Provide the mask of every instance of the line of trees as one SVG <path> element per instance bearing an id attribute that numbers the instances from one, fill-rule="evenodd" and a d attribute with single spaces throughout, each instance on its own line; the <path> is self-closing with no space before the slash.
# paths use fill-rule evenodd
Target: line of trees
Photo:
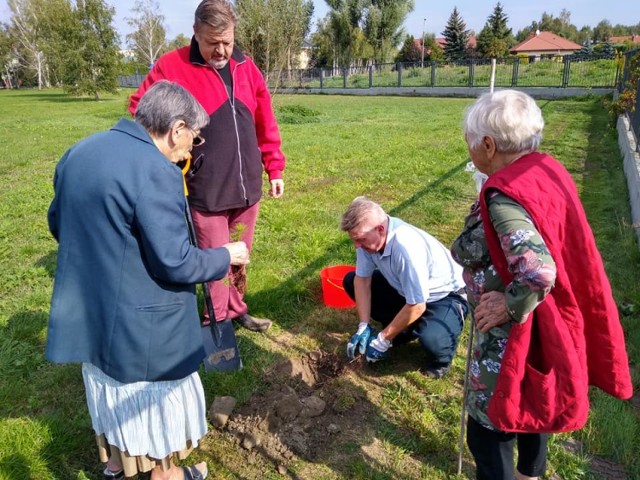
<path id="1" fill-rule="evenodd" d="M 0 24 L 0 73 L 5 87 L 14 88 L 26 84 L 44 88 L 61 85 L 70 94 L 90 94 L 99 99 L 99 92 L 114 92 L 117 88 L 117 74 L 145 73 L 163 53 L 189 44 L 191 39 L 181 34 L 172 40 L 167 40 L 165 19 L 157 0 L 134 0 L 130 15 L 126 20 L 131 30 L 125 39 L 126 50 L 120 50 L 120 39 L 113 25 L 115 10 L 103 0 L 8 0 L 11 16 L 9 24 Z M 240 21 L 236 33 L 236 41 L 255 61 L 264 72 L 297 68 L 296 60 L 304 39 L 309 35 L 313 10 L 313 0 L 236 0 L 236 6 L 240 14 Z"/>
<path id="2" fill-rule="evenodd" d="M 114 91 L 116 87 L 116 68 L 118 57 L 118 35 L 112 27 L 114 10 L 102 0 L 79 0 L 73 4 L 67 0 L 7 0 L 12 13 L 11 24 L 0 26 L 0 56 L 3 68 L 2 77 L 7 86 L 19 86 L 23 81 L 31 79 L 40 88 L 63 84 L 70 93 L 86 93 L 98 96 L 98 91 Z"/>
<path id="3" fill-rule="evenodd" d="M 537 31 L 549 31 L 584 46 L 577 54 L 583 56 L 595 54 L 614 55 L 614 47 L 608 40 L 614 36 L 623 36 L 640 35 L 640 23 L 631 26 L 619 25 L 612 26 L 608 20 L 601 20 L 595 27 L 585 26 L 579 29 L 571 23 L 571 13 L 566 9 L 562 9 L 558 17 L 544 11 L 539 21 L 534 21 L 514 35 L 512 30 L 508 25 L 509 18 L 500 2 L 498 1 L 479 34 L 467 29 L 464 20 L 455 6 L 441 35 L 445 41 L 444 50 L 435 40 L 435 34 L 427 33 L 423 39 L 424 53 L 421 49 L 420 42 L 408 35 L 394 60 L 399 62 L 438 61 L 446 60 L 453 61 L 463 58 L 475 57 L 494 58 L 507 57 L 511 48 Z M 639 46 L 628 41 L 624 44 L 614 46 L 619 50 L 628 50 Z M 476 38 L 475 48 L 468 43 L 472 35 Z"/>
<path id="4" fill-rule="evenodd" d="M 403 25 L 408 15 L 414 8 L 414 0 L 324 0 L 330 9 L 326 16 L 318 22 L 317 29 L 310 39 L 314 47 L 311 65 L 341 68 L 387 62 L 396 54 L 397 48 L 405 34 Z"/>
<path id="5" fill-rule="evenodd" d="M 94 94 L 103 91 L 111 92 L 117 90 L 117 73 L 143 73 L 165 52 L 189 44 L 190 38 L 181 34 L 172 40 L 167 40 L 165 19 L 157 0 L 134 0 L 130 17 L 126 18 L 132 32 L 125 37 L 127 50 L 120 51 L 120 39 L 113 25 L 115 10 L 103 0 L 7 0 L 12 15 L 9 24 L 0 24 L 0 74 L 5 86 L 16 87 L 25 83 L 39 87 L 60 86 L 72 94 Z M 571 13 L 564 8 L 557 17 L 547 13 L 514 35 L 508 24 L 508 17 L 501 4 L 497 3 L 479 34 L 467 29 L 461 13 L 455 7 L 441 35 L 445 38 L 443 49 L 432 32 L 417 42 L 403 30 L 404 22 L 415 6 L 414 0 L 324 0 L 330 9 L 310 38 L 313 46 L 310 66 L 341 69 L 395 61 L 407 62 L 454 60 L 471 56 L 492 57 L 507 56 L 511 47 L 537 30 L 550 31 L 584 46 L 580 54 L 610 53 L 614 47 L 606 43 L 611 36 L 640 35 L 640 23 L 634 26 L 613 25 L 603 19 L 595 27 L 585 26 L 579 29 L 571 23 Z M 267 75 L 300 67 L 298 60 L 304 39 L 309 37 L 313 12 L 313 0 L 236 0 L 240 21 L 236 33 L 236 41 L 256 62 Z M 476 46 L 472 49 L 468 39 L 476 34 Z"/>

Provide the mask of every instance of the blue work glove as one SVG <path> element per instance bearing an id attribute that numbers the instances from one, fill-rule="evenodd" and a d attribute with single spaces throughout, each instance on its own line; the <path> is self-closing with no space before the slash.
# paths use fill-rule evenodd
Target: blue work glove
<path id="1" fill-rule="evenodd" d="M 370 338 L 373 335 L 375 335 L 375 331 L 368 322 L 360 322 L 356 333 L 352 335 L 347 346 L 347 355 L 350 360 L 354 359 L 357 353 L 364 354 Z"/>
<path id="2" fill-rule="evenodd" d="M 373 363 L 386 359 L 388 355 L 388 349 L 392 347 L 392 342 L 384 337 L 383 333 L 379 333 L 376 337 L 372 339 L 368 346 L 367 345 L 365 356 L 367 361 Z"/>

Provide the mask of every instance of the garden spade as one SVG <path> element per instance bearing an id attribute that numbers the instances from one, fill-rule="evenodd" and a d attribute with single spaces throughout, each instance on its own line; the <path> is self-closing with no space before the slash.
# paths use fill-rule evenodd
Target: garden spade
<path id="1" fill-rule="evenodd" d="M 206 355 L 204 362 L 206 371 L 215 371 L 228 372 L 242 369 L 242 361 L 238 347 L 232 320 L 228 319 L 220 322 L 216 321 L 215 314 L 209 289 L 207 283 L 203 281 L 202 285 L 206 308 L 209 315 L 208 323 L 202 322 L 201 327 L 202 340 Z M 191 212 L 188 201 L 185 206 L 185 216 L 191 244 L 198 248 Z M 188 156 L 182 169 L 185 195 L 188 198 L 188 191 L 184 175 L 188 174 L 191 164 L 191 157 Z"/>

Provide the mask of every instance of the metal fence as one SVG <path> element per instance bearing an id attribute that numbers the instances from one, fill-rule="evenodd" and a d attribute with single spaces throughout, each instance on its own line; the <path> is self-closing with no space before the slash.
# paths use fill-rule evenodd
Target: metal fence
<path id="1" fill-rule="evenodd" d="M 636 92 L 635 105 L 628 109 L 626 113 L 629 120 L 630 128 L 635 137 L 636 149 L 640 153 L 640 79 L 638 79 L 636 85 L 632 85 L 632 79 L 631 77 L 633 68 L 640 68 L 640 49 L 627 52 L 625 55 L 624 69 L 618 85 L 618 90 L 620 93 L 629 88 L 635 88 Z"/>
<path id="2" fill-rule="evenodd" d="M 468 59 L 463 61 L 441 63 L 437 62 L 393 63 L 336 69 L 319 68 L 300 70 L 291 70 L 265 75 L 270 89 L 286 88 L 303 89 L 334 89 L 389 87 L 488 87 L 490 82 L 491 59 Z M 595 56 L 584 58 L 572 55 L 548 57 L 533 61 L 528 58 L 516 57 L 497 59 L 494 86 L 499 87 L 539 87 L 562 88 L 576 87 L 587 88 L 614 88 L 619 85 L 622 73 L 620 69 L 621 62 L 615 59 Z M 136 87 L 144 80 L 144 75 L 119 76 L 119 84 L 123 87 Z"/>
<path id="3" fill-rule="evenodd" d="M 279 75 L 272 73 L 266 77 L 270 88 L 315 88 L 324 89 L 341 88 L 408 87 L 488 87 L 490 82 L 491 59 L 468 59 L 463 61 L 442 63 L 436 62 L 379 64 L 362 67 L 353 67 L 346 69 L 315 69 L 282 71 Z M 553 56 L 533 61 L 528 58 L 512 57 L 496 60 L 495 87 L 540 87 L 563 88 L 575 87 L 590 88 L 615 88 L 619 82 L 621 62 L 613 58 L 595 57 L 582 58 L 577 56 Z"/>

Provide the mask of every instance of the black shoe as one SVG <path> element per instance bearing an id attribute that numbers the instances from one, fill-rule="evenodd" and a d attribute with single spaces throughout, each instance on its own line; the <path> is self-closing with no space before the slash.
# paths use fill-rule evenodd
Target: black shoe
<path id="1" fill-rule="evenodd" d="M 107 468 L 105 468 L 103 472 L 104 480 L 124 480 L 125 478 L 123 469 L 118 472 L 116 473 L 112 472 Z"/>
<path id="2" fill-rule="evenodd" d="M 439 379 L 446 375 L 450 370 L 450 365 L 446 365 L 442 366 L 434 366 L 426 367 L 424 371 L 425 375 L 433 379 Z"/>
<path id="3" fill-rule="evenodd" d="M 247 329 L 253 331 L 260 332 L 265 331 L 270 328 L 272 324 L 272 320 L 255 317 L 248 314 L 246 314 L 239 317 L 232 319 L 242 326 Z"/>

